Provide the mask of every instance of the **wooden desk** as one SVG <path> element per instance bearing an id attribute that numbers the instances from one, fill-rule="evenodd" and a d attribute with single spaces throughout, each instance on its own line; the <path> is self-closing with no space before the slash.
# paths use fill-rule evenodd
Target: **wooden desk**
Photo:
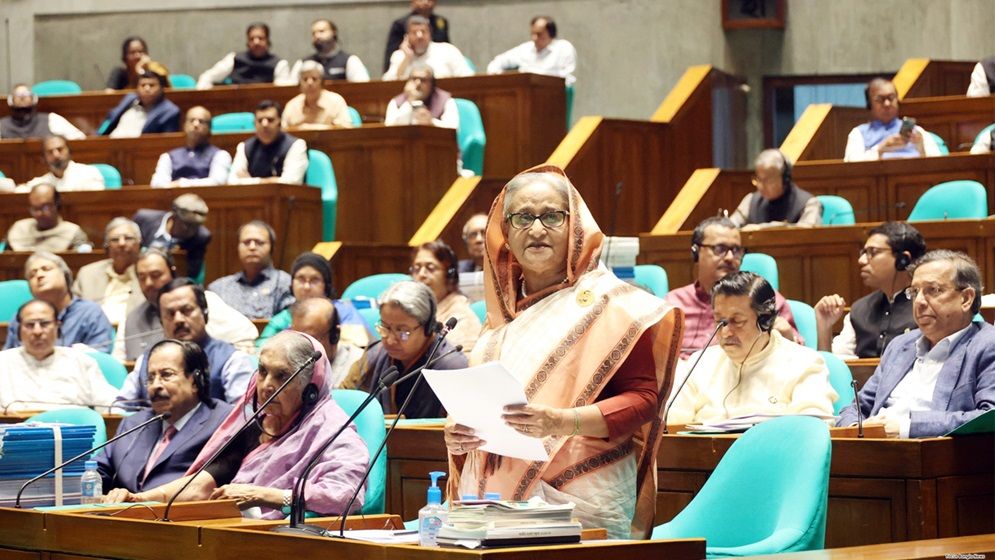
<path id="1" fill-rule="evenodd" d="M 983 535 L 914 541 L 802 552 L 748 557 L 754 560 L 889 560 L 898 559 L 925 559 L 948 560 L 952 558 L 985 558 L 995 554 L 995 535 Z"/>
<path id="2" fill-rule="evenodd" d="M 205 256 L 206 276 L 207 282 L 233 272 L 240 267 L 237 257 L 237 230 L 240 225 L 254 219 L 263 219 L 281 233 L 273 250 L 275 267 L 287 269 L 298 254 L 309 250 L 321 236 L 321 203 L 319 190 L 308 186 L 271 184 L 228 187 L 200 187 L 184 189 L 151 189 L 147 187 L 126 187 L 122 190 L 71 192 L 62 194 L 62 217 L 79 224 L 94 241 L 102 239 L 105 225 L 115 216 L 131 216 L 140 208 L 168 209 L 177 195 L 190 192 L 201 196 L 210 208 L 206 224 L 214 236 Z M 27 207 L 27 194 L 2 194 L 0 198 L 0 230 L 6 231 L 15 220 L 22 218 Z"/>
<path id="3" fill-rule="evenodd" d="M 851 226 L 838 226 L 815 228 L 782 228 L 742 233 L 742 243 L 752 252 L 768 253 L 777 259 L 781 293 L 787 298 L 799 300 L 813 305 L 824 295 L 836 293 L 851 303 L 868 292 L 860 277 L 857 257 L 869 230 L 877 224 L 858 224 Z M 995 286 L 995 219 L 978 220 L 955 220 L 940 222 L 918 222 L 913 225 L 924 235 L 930 249 L 942 248 L 964 251 L 978 262 L 983 274 L 983 283 L 987 286 Z M 670 235 L 643 234 L 640 238 L 639 262 L 643 264 L 657 264 L 666 268 L 671 288 L 691 283 L 693 271 L 689 261 L 690 231 Z"/>
<path id="4" fill-rule="evenodd" d="M 847 365 L 850 369 L 853 379 L 857 380 L 858 384 L 858 390 L 862 387 L 873 374 L 880 362 L 880 358 L 866 358 L 846 361 Z"/>
<path id="5" fill-rule="evenodd" d="M 542 162 L 555 148 L 566 132 L 565 86 L 562 78 L 529 74 L 506 74 L 440 79 L 438 85 L 456 97 L 470 99 L 478 105 L 489 142 L 485 149 L 485 175 L 510 176 L 523 169 Z M 215 115 L 230 112 L 251 111 L 263 99 L 272 99 L 284 104 L 300 92 L 297 86 L 279 87 L 265 84 L 220 86 L 204 91 L 187 90 L 167 91 L 167 97 L 184 111 L 195 105 L 203 105 Z M 39 102 L 39 111 L 54 112 L 70 120 L 86 133 L 94 134 L 110 110 L 117 105 L 125 93 L 84 92 L 78 95 L 42 97 Z M 335 82 L 325 86 L 342 95 L 350 105 L 358 110 L 367 122 L 382 123 L 389 100 L 403 91 L 404 81 L 374 81 L 365 83 Z M 0 117 L 10 114 L 6 104 L 0 104 Z"/>
<path id="6" fill-rule="evenodd" d="M 995 531 L 995 459 L 991 453 L 995 437 L 984 435 L 950 439 L 905 440 L 834 438 L 827 531 L 827 546 L 836 547 L 983 533 Z M 668 521 L 688 504 L 707 479 L 737 436 L 692 436 L 666 435 L 658 453 L 658 483 L 656 525 Z M 388 444 L 388 473 L 387 510 L 409 520 L 423 504 L 430 470 L 446 470 L 446 454 L 441 428 L 405 427 L 397 429 Z"/>

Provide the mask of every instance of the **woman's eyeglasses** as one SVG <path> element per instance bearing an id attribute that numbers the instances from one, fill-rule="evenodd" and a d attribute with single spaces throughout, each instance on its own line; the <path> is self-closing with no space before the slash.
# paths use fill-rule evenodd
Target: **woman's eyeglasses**
<path id="1" fill-rule="evenodd" d="M 545 228 L 556 228 L 563 225 L 569 212 L 562 210 L 546 212 L 537 216 L 533 214 L 525 212 L 512 213 L 507 215 L 506 219 L 514 229 L 524 229 L 531 228 L 535 221 L 538 219 Z"/>

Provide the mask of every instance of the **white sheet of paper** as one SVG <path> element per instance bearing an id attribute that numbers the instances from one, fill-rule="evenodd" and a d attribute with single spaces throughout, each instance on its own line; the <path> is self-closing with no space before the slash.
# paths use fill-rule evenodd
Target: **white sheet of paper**
<path id="1" fill-rule="evenodd" d="M 502 418 L 503 408 L 508 405 L 528 403 L 521 383 L 496 361 L 464 369 L 452 370 L 424 370 L 423 375 L 440 401 L 454 421 L 474 429 L 477 435 L 487 443 L 481 449 L 494 454 L 527 460 L 548 461 L 549 457 L 539 438 L 529 437 L 516 431 L 507 425 Z"/>

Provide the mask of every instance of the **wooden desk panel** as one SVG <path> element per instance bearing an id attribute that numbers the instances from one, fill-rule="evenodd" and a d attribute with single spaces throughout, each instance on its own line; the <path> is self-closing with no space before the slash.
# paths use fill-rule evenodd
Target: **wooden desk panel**
<path id="1" fill-rule="evenodd" d="M 566 133 L 566 127 L 564 79 L 530 74 L 508 74 L 439 79 L 439 86 L 457 97 L 473 100 L 478 106 L 489 141 L 485 149 L 485 174 L 510 175 L 545 160 Z M 251 111 L 263 99 L 272 99 L 284 104 L 300 92 L 296 86 L 274 86 L 265 84 L 220 86 L 204 91 L 187 90 L 167 91 L 167 97 L 184 111 L 195 105 L 203 105 L 215 115 L 230 112 Z M 118 104 L 124 93 L 85 92 L 79 95 L 42 97 L 39 103 L 39 110 L 53 112 L 67 118 L 88 134 L 94 134 L 109 111 Z M 382 123 L 389 100 L 403 91 L 403 81 L 374 81 L 365 83 L 329 82 L 326 87 L 342 95 L 348 103 L 359 111 L 366 122 Z M 0 117 L 10 113 L 6 104 L 0 104 Z"/>
<path id="2" fill-rule="evenodd" d="M 273 250 L 275 266 L 287 269 L 298 253 L 310 250 L 321 235 L 321 203 L 319 189 L 305 186 L 272 184 L 229 187 L 200 187 L 184 189 L 151 189 L 147 187 L 127 187 L 122 190 L 71 192 L 62 194 L 62 217 L 80 225 L 93 240 L 102 239 L 105 225 L 115 216 L 131 216 L 140 208 L 168 209 L 173 199 L 180 194 L 190 192 L 198 194 L 206 201 L 210 209 L 206 225 L 212 232 L 213 238 L 205 257 L 206 281 L 234 272 L 240 267 L 237 257 L 237 230 L 240 225 L 254 219 L 263 219 L 281 233 Z M 27 194 L 1 194 L 0 199 L 0 230 L 6 231 L 14 221 L 23 217 L 27 206 Z"/>
<path id="3" fill-rule="evenodd" d="M 950 439 L 906 440 L 833 438 L 827 545 L 834 547 L 971 534 L 995 531 L 995 461 L 990 450 L 995 443 L 992 435 Z M 658 454 L 658 481 L 656 525 L 668 521 L 689 503 L 737 437 L 665 435 Z M 387 510 L 409 519 L 423 504 L 429 471 L 446 468 L 446 454 L 441 428 L 405 427 L 398 429 L 388 444 L 388 475 Z"/>
<path id="4" fill-rule="evenodd" d="M 919 559 L 949 560 L 953 558 L 985 558 L 995 554 L 995 535 L 983 535 L 914 541 L 832 549 L 771 555 L 751 556 L 753 560 L 870 560 Z"/>

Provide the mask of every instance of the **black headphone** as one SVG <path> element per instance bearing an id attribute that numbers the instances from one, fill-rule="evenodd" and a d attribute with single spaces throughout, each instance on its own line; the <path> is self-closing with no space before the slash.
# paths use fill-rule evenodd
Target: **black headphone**
<path id="1" fill-rule="evenodd" d="M 780 155 L 782 162 L 782 184 L 786 189 L 790 186 L 792 179 L 792 165 L 783 153 L 778 149 L 778 154 Z"/>
<path id="2" fill-rule="evenodd" d="M 895 269 L 898 271 L 905 271 L 911 263 L 911 257 L 904 252 L 898 252 L 895 256 Z"/>
<path id="3" fill-rule="evenodd" d="M 777 314 L 775 306 L 775 300 L 772 298 L 763 302 L 761 309 L 758 313 L 757 324 L 758 329 L 762 332 L 768 333 L 772 331 L 774 323 L 777 317 Z"/>
<path id="4" fill-rule="evenodd" d="M 691 245 L 691 250 L 690 248 L 691 254 L 692 262 L 697 263 L 699 260 L 699 253 L 700 249 L 698 244 L 696 243 Z"/>
<path id="5" fill-rule="evenodd" d="M 340 319 L 332 324 L 330 324 L 328 332 L 328 341 L 330 345 L 336 345 L 339 343 L 341 336 L 341 321 Z M 333 310 L 329 318 L 331 323 L 332 323 L 331 319 L 338 316 L 337 309 L 334 308 L 334 302 L 333 304 Z"/>
<path id="6" fill-rule="evenodd" d="M 870 87 L 869 85 L 864 88 L 865 102 L 866 109 L 870 110 L 872 108 L 872 104 L 870 94 Z"/>
<path id="7" fill-rule="evenodd" d="M 210 383 L 209 372 L 200 369 L 196 369 L 191 373 L 195 385 L 198 391 L 198 395 L 210 395 Z"/>
<path id="8" fill-rule="evenodd" d="M 437 311 L 437 304 L 433 294 L 433 296 L 429 298 L 429 312 L 430 318 L 424 323 L 423 328 L 426 336 L 431 336 L 439 330 L 439 324 L 436 317 Z"/>

